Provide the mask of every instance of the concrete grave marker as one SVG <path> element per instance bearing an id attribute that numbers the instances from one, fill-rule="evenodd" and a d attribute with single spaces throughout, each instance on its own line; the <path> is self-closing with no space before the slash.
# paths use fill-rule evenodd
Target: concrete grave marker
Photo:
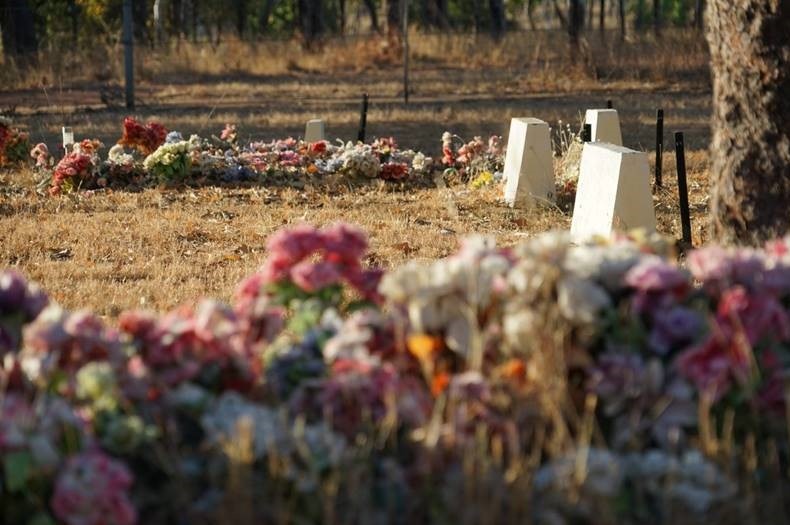
<path id="1" fill-rule="evenodd" d="M 62 127 L 62 144 L 64 149 L 68 152 L 70 147 L 74 144 L 74 133 L 72 127 Z"/>
<path id="2" fill-rule="evenodd" d="M 615 230 L 623 231 L 638 228 L 643 228 L 650 232 L 655 231 L 656 221 L 650 186 L 650 176 L 646 154 L 619 146 L 603 143 L 585 143 L 582 155 L 580 173 L 571 228 L 571 236 L 579 242 L 595 235 L 609 236 Z"/>
<path id="3" fill-rule="evenodd" d="M 533 205 L 535 201 L 553 202 L 555 189 L 549 125 L 544 121 L 533 118 L 512 118 L 504 167 L 504 175 L 506 179 L 505 196 L 506 203 L 511 206 L 526 207 Z"/>
<path id="4" fill-rule="evenodd" d="M 319 119 L 314 119 L 307 122 L 305 132 L 304 138 L 305 142 L 312 143 L 321 141 L 325 140 L 325 129 L 324 122 Z"/>
<path id="5" fill-rule="evenodd" d="M 622 146 L 622 137 L 617 109 L 591 109 L 586 111 L 585 120 L 585 124 L 591 124 L 591 141 L 608 143 Z"/>

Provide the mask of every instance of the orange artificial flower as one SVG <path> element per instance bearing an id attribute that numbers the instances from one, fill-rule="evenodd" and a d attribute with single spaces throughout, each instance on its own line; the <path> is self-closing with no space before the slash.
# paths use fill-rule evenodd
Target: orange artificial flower
<path id="1" fill-rule="evenodd" d="M 435 354 L 439 353 L 442 349 L 443 343 L 441 338 L 424 334 L 415 334 L 408 337 L 407 342 L 407 346 L 410 352 L 421 362 L 431 361 Z"/>
<path id="2" fill-rule="evenodd" d="M 499 371 L 502 376 L 516 383 L 521 384 L 526 381 L 527 373 L 527 365 L 522 359 L 516 358 L 512 358 L 499 367 Z"/>
<path id="3" fill-rule="evenodd" d="M 431 384 L 431 391 L 434 396 L 437 397 L 446 390 L 450 382 L 450 375 L 445 372 L 441 372 L 433 376 Z"/>
<path id="4" fill-rule="evenodd" d="M 317 173 L 319 171 L 316 165 L 314 164 L 310 164 L 307 169 L 307 172 L 312 175 L 313 174 Z"/>

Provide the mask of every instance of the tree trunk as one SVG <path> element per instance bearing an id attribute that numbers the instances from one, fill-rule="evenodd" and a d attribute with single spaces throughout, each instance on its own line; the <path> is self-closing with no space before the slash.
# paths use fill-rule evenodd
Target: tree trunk
<path id="1" fill-rule="evenodd" d="M 625 40 L 626 36 L 626 23 L 625 4 L 625 0 L 619 0 L 618 12 L 621 40 Z"/>
<path id="2" fill-rule="evenodd" d="M 661 0 L 653 0 L 653 20 L 654 32 L 656 36 L 660 36 L 661 28 Z"/>
<path id="3" fill-rule="evenodd" d="M 236 14 L 236 29 L 237 35 L 239 39 L 243 39 L 244 37 L 246 22 L 247 13 L 246 12 L 246 0 L 235 0 Z"/>
<path id="4" fill-rule="evenodd" d="M 527 8 L 527 12 L 528 22 L 531 30 L 535 31 L 536 25 L 534 19 L 534 8 L 536 4 L 536 0 L 528 0 Z"/>
<path id="5" fill-rule="evenodd" d="M 299 0 L 299 16 L 302 33 L 306 47 L 310 49 L 324 30 L 323 17 L 323 0 Z"/>
<path id="6" fill-rule="evenodd" d="M 605 29 L 605 0 L 600 0 L 599 5 L 599 30 L 603 36 Z"/>
<path id="7" fill-rule="evenodd" d="M 724 243 L 758 244 L 790 231 L 790 126 L 790 38 L 790 3 L 786 0 L 708 0 L 707 37 L 710 45 L 714 104 L 711 178 L 712 182 L 711 216 L 713 237 Z"/>
<path id="8" fill-rule="evenodd" d="M 372 29 L 377 33 L 380 33 L 380 28 L 378 20 L 378 16 L 374 0 L 364 0 L 364 4 L 368 10 L 370 17 Z"/>
<path id="9" fill-rule="evenodd" d="M 703 30 L 703 24 L 705 4 L 704 0 L 696 0 L 695 7 L 695 27 L 699 30 Z"/>
<path id="10" fill-rule="evenodd" d="M 557 0 L 553 0 L 553 7 L 556 14 L 560 22 L 561 27 L 564 29 L 568 29 L 568 23 L 564 14 L 557 2 Z"/>
<path id="11" fill-rule="evenodd" d="M 338 26 L 339 30 L 341 36 L 345 36 L 346 28 L 346 18 L 347 14 L 346 5 L 346 0 L 339 0 L 339 22 Z"/>
<path id="12" fill-rule="evenodd" d="M 153 7 L 154 33 L 155 42 L 158 46 L 162 43 L 163 39 L 162 15 L 161 10 L 161 0 L 154 0 Z"/>
<path id="13" fill-rule="evenodd" d="M 402 23 L 403 0 L 387 0 L 387 31 L 389 38 L 399 40 L 402 32 L 401 22 Z"/>
<path id="14" fill-rule="evenodd" d="M 568 29 L 571 45 L 572 60 L 574 61 L 578 53 L 580 35 L 584 21 L 584 8 L 580 0 L 570 0 L 568 19 L 569 20 Z"/>
<path id="15" fill-rule="evenodd" d="M 12 56 L 29 56 L 38 51 L 38 42 L 33 13 L 27 0 L 8 0 L 0 4 L 0 27 L 2 31 L 2 39 L 4 54 Z"/>
<path id="16" fill-rule="evenodd" d="M 489 0 L 489 8 L 491 19 L 491 33 L 493 38 L 497 40 L 501 39 L 504 34 L 506 27 L 506 18 L 503 0 Z"/>
<path id="17" fill-rule="evenodd" d="M 258 17 L 258 23 L 260 30 L 260 32 L 265 34 L 268 30 L 269 24 L 269 20 L 274 9 L 279 0 L 266 0 L 263 5 Z"/>

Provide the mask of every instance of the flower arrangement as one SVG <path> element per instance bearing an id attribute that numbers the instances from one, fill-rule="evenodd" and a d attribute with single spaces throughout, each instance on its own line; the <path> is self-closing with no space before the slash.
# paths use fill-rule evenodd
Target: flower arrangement
<path id="1" fill-rule="evenodd" d="M 165 142 L 167 135 L 167 129 L 159 123 L 153 122 L 144 125 L 132 117 L 125 117 L 123 124 L 123 134 L 121 138 L 118 142 L 119 145 L 133 149 L 145 156 L 151 155 L 155 151 Z"/>
<path id="2" fill-rule="evenodd" d="M 26 159 L 30 148 L 28 133 L 20 130 L 12 125 L 12 121 L 6 117 L 0 116 L 0 167 L 7 165 L 12 165 L 20 163 Z"/>
<path id="3" fill-rule="evenodd" d="M 190 144 L 186 141 L 181 140 L 167 143 L 160 146 L 152 153 L 146 157 L 142 167 L 157 181 L 170 183 L 183 181 L 188 176 L 191 162 L 190 153 Z"/>
<path id="4" fill-rule="evenodd" d="M 465 142 L 459 137 L 446 131 L 442 137 L 442 163 L 445 167 L 445 176 L 452 175 L 459 177 L 464 182 L 476 181 L 479 176 L 487 172 L 499 175 L 494 175 L 497 179 L 501 179 L 501 175 L 504 165 L 504 149 L 501 136 L 492 135 L 486 144 L 480 136 L 474 137 L 473 141 Z"/>
<path id="5" fill-rule="evenodd" d="M 268 256 L 259 271 L 240 284 L 232 306 L 208 300 L 164 314 L 124 312 L 115 328 L 86 312 L 69 312 L 47 302 L 45 294 L 13 272 L 0 273 L 0 411 L 0 499 L 7 519 L 70 523 L 158 523 L 180 518 L 211 521 L 237 506 L 262 523 L 275 513 L 318 523 L 329 505 L 338 519 L 365 515 L 419 517 L 429 510 L 442 522 L 458 518 L 457 498 L 467 497 L 464 512 L 499 512 L 507 523 L 516 504 L 536 520 L 638 520 L 668 506 L 697 521 L 717 514 L 751 512 L 743 493 L 767 500 L 774 486 L 781 497 L 788 482 L 787 392 L 790 366 L 790 236 L 757 249 L 707 247 L 688 254 L 685 267 L 677 264 L 665 239 L 637 233 L 573 245 L 564 234 L 545 234 L 504 250 L 485 237 L 469 238 L 454 256 L 427 264 L 414 263 L 386 272 L 362 267 L 368 241 L 362 231 L 344 223 L 319 228 L 303 225 L 278 232 L 268 240 Z M 263 506 L 244 498 L 250 489 L 273 495 Z M 347 493 L 357 498 L 349 509 Z"/>
<path id="6" fill-rule="evenodd" d="M 94 179 L 98 179 L 99 160 L 98 153 L 101 143 L 95 140 L 86 140 L 74 145 L 73 150 L 60 160 L 56 166 L 52 175 L 49 191 L 50 195 L 58 195 L 79 190 L 84 185 L 89 186 Z M 40 153 L 38 159 L 43 158 Z"/>

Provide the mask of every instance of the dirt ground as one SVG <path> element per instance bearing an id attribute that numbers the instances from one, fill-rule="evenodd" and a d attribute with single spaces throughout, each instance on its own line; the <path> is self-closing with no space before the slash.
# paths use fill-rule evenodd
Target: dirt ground
<path id="1" fill-rule="evenodd" d="M 229 300 L 237 282 L 263 262 L 266 237 L 281 226 L 305 221 L 320 225 L 343 219 L 363 226 L 371 236 L 369 263 L 390 267 L 409 259 L 428 259 L 452 254 L 465 234 L 478 233 L 495 235 L 501 244 L 510 244 L 539 231 L 569 228 L 570 212 L 557 209 L 514 211 L 501 204 L 496 190 L 474 191 L 462 187 L 401 191 L 380 187 L 335 191 L 264 188 L 252 189 L 148 190 L 141 193 L 116 192 L 56 198 L 36 196 L 29 171 L 0 172 L 0 267 L 16 267 L 43 285 L 57 301 L 69 308 L 88 308 L 112 318 L 126 308 L 166 309 L 204 295 Z M 578 128 L 584 109 L 612 104 L 619 110 L 625 146 L 654 152 L 656 108 L 665 109 L 665 149 L 673 149 L 672 131 L 686 132 L 694 238 L 697 245 L 706 240 L 710 88 L 704 75 L 669 74 L 665 77 L 597 79 L 560 67 L 538 69 L 536 62 L 449 65 L 425 59 L 417 61 L 411 73 L 411 100 L 407 106 L 402 102 L 402 72 L 396 65 L 365 69 L 295 70 L 273 73 L 159 74 L 138 84 L 138 118 L 159 120 L 169 129 L 205 135 L 219 132 L 227 121 L 238 125 L 241 140 L 282 138 L 301 135 L 309 118 L 324 118 L 329 136 L 349 140 L 356 137 L 361 93 L 371 94 L 367 137 L 394 136 L 400 145 L 438 156 L 445 129 L 465 138 L 507 133 L 510 117 L 540 117 L 556 128 L 567 122 Z M 97 137 L 110 146 L 120 137 L 122 119 L 127 114 L 118 91 L 90 79 L 64 87 L 31 87 L 0 91 L 0 108 L 29 130 L 32 142 L 59 143 L 61 125 L 72 125 L 78 138 Z M 680 233 L 673 153 L 664 155 L 665 188 L 654 195 L 660 231 L 677 239 Z"/>

